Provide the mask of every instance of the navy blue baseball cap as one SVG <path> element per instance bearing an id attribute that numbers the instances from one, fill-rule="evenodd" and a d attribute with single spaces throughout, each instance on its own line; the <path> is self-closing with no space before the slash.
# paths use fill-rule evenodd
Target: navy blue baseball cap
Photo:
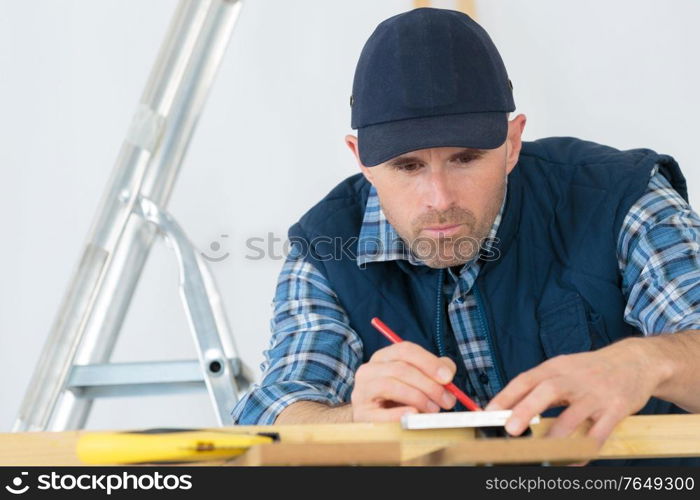
<path id="1" fill-rule="evenodd" d="M 451 9 L 419 8 L 392 17 L 379 24 L 364 46 L 356 68 L 350 101 L 352 111 L 351 126 L 358 131 L 359 160 L 366 166 L 374 166 L 411 151 L 436 147 L 459 147 L 485 149 L 497 148 L 504 143 L 507 135 L 507 114 L 515 109 L 511 83 L 500 55 L 486 31 L 466 14 Z"/>

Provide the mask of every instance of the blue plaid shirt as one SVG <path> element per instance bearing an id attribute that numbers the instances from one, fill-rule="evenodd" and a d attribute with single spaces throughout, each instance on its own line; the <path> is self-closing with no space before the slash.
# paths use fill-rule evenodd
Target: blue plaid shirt
<path id="1" fill-rule="evenodd" d="M 321 273 L 294 251 L 293 245 L 279 276 L 273 304 L 274 312 L 271 324 L 272 337 L 261 367 L 263 374 L 261 383 L 252 386 L 232 411 L 234 419 L 238 424 L 272 424 L 284 407 L 301 400 L 316 401 L 333 406 L 349 402 L 354 382 L 354 374 L 362 361 L 362 341 L 350 326 L 348 318 L 329 283 Z M 623 292 L 627 299 L 624 320 L 647 335 L 700 328 L 700 265 L 700 218 L 672 187 L 656 167 L 653 171 L 646 192 L 630 209 L 623 222 L 618 238 L 617 253 Z M 479 337 L 480 326 L 472 287 L 478 275 L 481 262 L 475 259 L 463 265 L 458 274 L 448 267 L 444 290 L 447 300 L 449 321 L 469 376 L 470 391 L 482 407 L 500 390 L 488 342 Z M 358 241 L 357 264 L 361 267 L 373 262 L 407 259 L 412 265 L 425 265 L 408 252 L 398 234 L 382 213 L 376 191 L 371 188 Z M 488 236 L 494 237 L 501 220 L 504 202 Z"/>

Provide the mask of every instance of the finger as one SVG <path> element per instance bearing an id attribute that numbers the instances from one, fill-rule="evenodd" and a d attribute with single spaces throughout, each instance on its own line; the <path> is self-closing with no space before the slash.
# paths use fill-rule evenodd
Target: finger
<path id="1" fill-rule="evenodd" d="M 594 401 L 584 400 L 578 401 L 567 408 L 557 417 L 549 429 L 546 435 L 548 437 L 557 438 L 570 436 L 581 424 L 593 414 L 596 409 Z"/>
<path id="2" fill-rule="evenodd" d="M 602 414 L 597 420 L 588 432 L 588 436 L 595 438 L 601 447 L 602 447 L 605 442 L 612 432 L 615 427 L 626 415 L 615 412 L 608 412 Z"/>
<path id="3" fill-rule="evenodd" d="M 456 371 L 456 367 L 453 361 L 448 358 L 436 356 L 422 347 L 412 342 L 404 341 L 376 351 L 369 361 L 372 362 L 376 361 L 380 362 L 403 361 L 411 364 L 441 384 L 446 384 L 451 381 Z"/>
<path id="4" fill-rule="evenodd" d="M 400 380 L 390 377 L 386 377 L 378 379 L 367 388 L 364 393 L 364 398 L 365 402 L 373 402 L 377 400 L 385 400 L 404 405 L 413 407 L 422 412 L 431 413 L 435 413 L 440 410 L 439 406 L 432 401 L 429 397 L 422 392 Z"/>
<path id="5" fill-rule="evenodd" d="M 517 376 L 488 403 L 484 410 L 491 411 L 503 410 L 513 408 L 517 403 L 533 390 L 536 385 L 545 379 L 547 372 L 540 367 L 536 367 L 532 369 L 522 373 Z"/>
<path id="6" fill-rule="evenodd" d="M 376 422 L 395 422 L 400 421 L 403 416 L 418 413 L 418 409 L 408 406 L 400 406 L 388 409 L 377 409 L 366 412 L 365 419 L 357 421 Z"/>
<path id="7" fill-rule="evenodd" d="M 401 381 L 417 389 L 423 393 L 439 406 L 445 409 L 450 409 L 456 404 L 456 398 L 440 384 L 412 365 L 403 361 L 392 361 L 394 362 L 378 363 L 374 370 L 377 377 L 392 377 Z"/>
<path id="8" fill-rule="evenodd" d="M 562 383 L 554 379 L 547 379 L 538 384 L 532 391 L 513 407 L 513 413 L 506 423 L 506 430 L 512 435 L 520 435 L 528 426 L 533 417 L 537 416 L 546 409 L 561 401 L 563 392 Z"/>

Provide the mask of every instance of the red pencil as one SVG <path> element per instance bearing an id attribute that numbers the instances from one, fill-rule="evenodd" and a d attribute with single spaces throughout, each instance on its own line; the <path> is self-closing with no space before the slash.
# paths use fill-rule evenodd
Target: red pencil
<path id="1" fill-rule="evenodd" d="M 481 408 L 470 398 L 465 394 L 451 382 L 443 386 L 450 392 L 467 408 L 472 411 L 481 411 Z M 396 343 L 402 342 L 403 340 L 381 320 L 377 317 L 371 318 L 371 324 L 391 342 Z"/>

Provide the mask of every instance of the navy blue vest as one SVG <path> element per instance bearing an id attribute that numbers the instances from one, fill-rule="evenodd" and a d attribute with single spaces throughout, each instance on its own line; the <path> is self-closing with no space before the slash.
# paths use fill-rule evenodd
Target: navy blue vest
<path id="1" fill-rule="evenodd" d="M 686 182 L 675 160 L 647 149 L 624 151 L 578 139 L 561 137 L 524 142 L 518 163 L 509 175 L 506 203 L 493 252 L 499 257 L 484 261 L 474 287 L 502 386 L 520 373 L 558 355 L 593 350 L 640 332 L 622 320 L 625 306 L 616 254 L 617 236 L 629 208 L 646 190 L 655 163 L 675 188 L 687 201 Z M 351 326 L 362 339 L 365 360 L 388 343 L 370 324 L 371 317 L 378 316 L 407 339 L 437 354 L 436 330 L 447 322 L 445 309 L 437 306 L 441 287 L 438 270 L 423 266 L 413 266 L 403 260 L 370 263 L 361 269 L 354 258 L 370 186 L 361 173 L 345 179 L 289 229 L 289 238 L 329 281 L 349 317 Z M 453 334 L 445 336 L 446 350 L 460 368 L 454 382 L 466 388 L 466 375 Z M 700 459 L 604 461 L 605 465 L 700 464 Z M 652 398 L 639 414 L 686 413 L 673 404 Z M 347 242 L 346 250 L 329 259 L 330 240 Z M 545 416 L 556 416 L 563 408 L 546 411 Z"/>

